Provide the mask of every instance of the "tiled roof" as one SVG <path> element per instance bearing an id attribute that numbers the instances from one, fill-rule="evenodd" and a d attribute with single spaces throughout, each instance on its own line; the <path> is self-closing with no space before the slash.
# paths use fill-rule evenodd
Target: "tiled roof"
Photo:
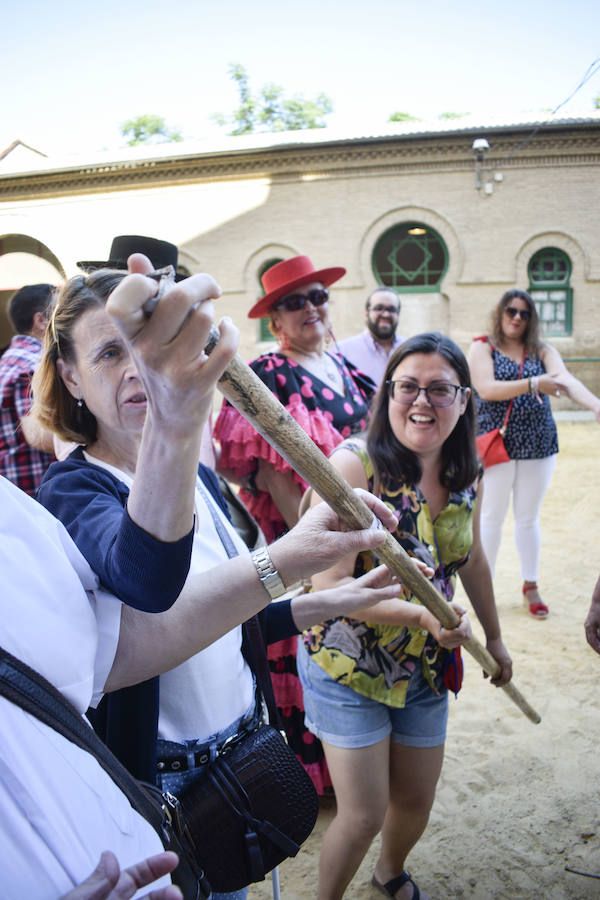
<path id="1" fill-rule="evenodd" d="M 41 151 L 34 151 L 26 162 L 20 155 L 11 166 L 11 154 L 7 152 L 22 141 L 14 142 L 0 158 L 0 176 L 47 171 L 118 168 L 159 160 L 248 153 L 260 150 L 292 149 L 296 147 L 346 143 L 359 143 L 401 139 L 431 138 L 455 135 L 475 135 L 483 137 L 492 133 L 512 131 L 527 132 L 535 129 L 582 128 L 600 127 L 600 109 L 584 117 L 545 118 L 542 111 L 510 118 L 471 116 L 443 120 L 388 123 L 379 131 L 368 133 L 350 133 L 329 128 L 271 133 L 256 133 L 239 136 L 214 135 L 205 139 L 172 143 L 150 144 L 106 150 L 97 153 L 65 154 L 49 157 L 40 155 Z"/>

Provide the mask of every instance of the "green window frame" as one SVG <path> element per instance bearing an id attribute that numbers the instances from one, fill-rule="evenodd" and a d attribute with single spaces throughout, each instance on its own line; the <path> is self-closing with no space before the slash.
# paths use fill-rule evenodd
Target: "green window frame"
<path id="1" fill-rule="evenodd" d="M 378 283 L 394 289 L 398 293 L 438 292 L 443 278 L 447 270 L 449 257 L 447 248 L 441 236 L 431 227 L 422 223 L 412 221 L 398 224 L 387 230 L 378 240 L 372 253 L 372 269 Z"/>
<path id="2" fill-rule="evenodd" d="M 262 342 L 266 341 L 275 342 L 276 339 L 269 328 L 270 316 L 259 319 L 258 340 Z M 260 296 L 264 296 L 265 292 L 261 282 L 262 277 L 267 270 L 278 263 L 284 260 L 281 258 L 270 258 L 263 263 L 259 268 L 257 274 L 257 278 L 260 288 Z"/>
<path id="3" fill-rule="evenodd" d="M 572 268 L 571 261 L 565 252 L 555 247 L 547 247 L 536 252 L 531 258 L 528 266 L 529 292 L 536 306 L 540 321 L 540 333 L 545 336 L 566 336 L 572 334 L 572 317 L 573 293 L 570 283 Z"/>

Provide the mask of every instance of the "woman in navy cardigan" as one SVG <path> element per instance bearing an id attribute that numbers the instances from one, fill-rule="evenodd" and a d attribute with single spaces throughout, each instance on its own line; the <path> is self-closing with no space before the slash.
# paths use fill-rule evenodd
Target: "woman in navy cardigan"
<path id="1" fill-rule="evenodd" d="M 205 574 L 247 550 L 230 523 L 213 473 L 198 464 L 200 433 L 212 401 L 212 388 L 235 350 L 235 330 L 227 321 L 221 327 L 223 347 L 207 359 L 202 351 L 212 319 L 210 300 L 219 294 L 210 276 L 195 276 L 170 289 L 148 322 L 140 308 L 156 291 L 156 283 L 140 276 L 104 270 L 72 279 L 63 287 L 48 333 L 44 355 L 33 390 L 39 418 L 60 437 L 79 444 L 69 457 L 51 467 L 39 493 L 39 499 L 61 520 L 103 584 L 129 606 L 161 615 L 182 592 L 197 590 L 200 599 Z M 134 773 L 176 793 L 202 774 L 228 737 L 257 728 L 261 715 L 253 671 L 245 658 L 242 628 L 237 624 L 196 654 L 156 679 L 111 695 L 95 724 L 115 752 Z M 381 571 L 353 589 L 309 594 L 266 607 L 260 619 L 267 642 L 280 639 L 345 609 L 346 615 L 378 599 L 390 599 L 398 592 Z M 252 556 L 258 573 L 272 597 L 285 590 L 266 550 Z M 302 575 L 322 565 L 317 548 L 311 549 L 312 559 L 297 562 Z"/>

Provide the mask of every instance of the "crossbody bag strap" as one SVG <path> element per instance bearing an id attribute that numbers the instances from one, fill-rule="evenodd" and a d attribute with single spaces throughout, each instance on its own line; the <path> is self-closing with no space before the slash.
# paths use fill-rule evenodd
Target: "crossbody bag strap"
<path id="1" fill-rule="evenodd" d="M 500 431 L 503 437 L 504 436 L 515 398 L 513 397 L 510 402 Z M 523 355 L 520 366 L 518 375 L 518 379 L 520 379 L 522 374 L 527 353 L 524 349 Z M 491 343 L 490 343 L 491 349 L 497 349 Z"/>
<path id="2" fill-rule="evenodd" d="M 93 756 L 125 796 L 133 809 L 141 815 L 156 832 L 164 847 L 173 848 L 172 840 L 176 840 L 175 848 L 181 858 L 176 872 L 182 871 L 182 880 L 178 882 L 186 897 L 202 900 L 210 896 L 210 887 L 195 856 L 178 800 L 170 794 L 162 793 L 152 785 L 142 786 L 117 759 L 86 722 L 75 707 L 49 682 L 39 673 L 0 647 L 0 694 Z M 153 801 L 148 792 L 154 795 Z"/>
<path id="3" fill-rule="evenodd" d="M 158 822 L 155 809 L 136 780 L 111 752 L 70 702 L 49 682 L 40 674 L 0 647 L 0 694 L 44 723 L 93 756 L 126 796 L 133 807 L 157 829 Z"/>
<path id="4" fill-rule="evenodd" d="M 257 682 L 266 704 L 269 716 L 269 723 L 282 732 L 282 727 L 275 698 L 264 639 L 258 616 L 255 616 L 245 622 L 244 625 L 252 658 L 252 662 Z"/>
<path id="5" fill-rule="evenodd" d="M 266 648 L 258 616 L 254 616 L 245 622 L 244 626 L 252 659 L 252 665 L 258 686 L 266 703 L 271 724 L 280 729 L 280 722 L 271 679 Z M 229 558 L 240 555 L 229 533 L 205 489 L 200 479 L 198 479 L 198 489 L 203 498 L 212 518 L 216 531 Z"/>
<path id="6" fill-rule="evenodd" d="M 504 417 L 504 421 L 500 430 L 500 433 L 503 437 L 507 426 L 515 399 L 516 398 L 512 397 L 507 409 Z M 525 358 L 527 355 L 527 350 L 523 350 L 523 358 L 520 365 L 518 378 L 520 378 L 523 371 L 523 367 L 525 364 Z"/>

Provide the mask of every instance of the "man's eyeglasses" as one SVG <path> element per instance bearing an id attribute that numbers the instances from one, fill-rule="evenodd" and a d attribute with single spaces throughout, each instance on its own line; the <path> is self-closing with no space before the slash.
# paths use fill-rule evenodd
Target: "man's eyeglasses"
<path id="1" fill-rule="evenodd" d="M 515 319 L 518 315 L 523 321 L 528 321 L 531 317 L 531 311 L 528 309 L 521 310 L 514 307 L 508 306 L 504 308 L 504 312 L 508 314 L 511 319 Z"/>
<path id="2" fill-rule="evenodd" d="M 404 380 L 388 380 L 386 383 L 389 395 L 392 400 L 400 404 L 409 405 L 416 401 L 422 390 L 431 405 L 437 407 L 447 407 L 453 404 L 459 391 L 464 392 L 468 389 L 459 385 L 455 385 L 444 382 L 435 382 L 426 387 L 422 387 L 412 381 Z"/>
<path id="3" fill-rule="evenodd" d="M 295 311 L 303 309 L 309 300 L 313 307 L 317 307 L 321 306 L 328 301 L 329 296 L 329 292 L 326 288 L 316 289 L 309 290 L 307 294 L 295 293 L 287 296 L 275 304 L 273 309 L 283 309 L 287 311 Z"/>
<path id="4" fill-rule="evenodd" d="M 395 316 L 399 315 L 399 309 L 395 307 L 381 305 L 377 303 L 377 305 L 368 307 L 370 311 L 379 314 L 386 313 Z"/>

